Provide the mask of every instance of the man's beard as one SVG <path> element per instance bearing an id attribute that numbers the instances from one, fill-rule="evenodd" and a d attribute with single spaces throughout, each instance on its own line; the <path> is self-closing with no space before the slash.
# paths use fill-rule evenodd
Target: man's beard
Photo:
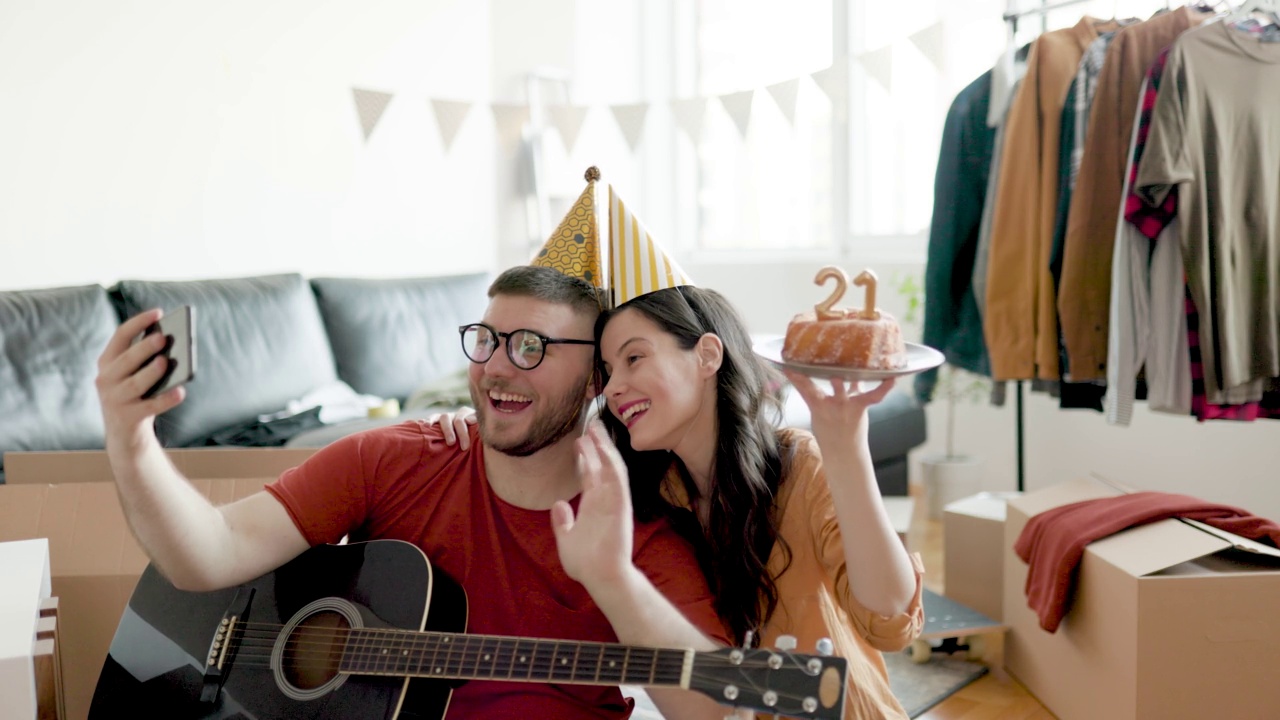
<path id="1" fill-rule="evenodd" d="M 586 404 L 582 395 L 575 392 L 566 392 L 560 401 L 534 417 L 530 428 L 523 437 L 510 442 L 503 442 L 490 436 L 486 431 L 486 419 L 490 413 L 499 413 L 491 404 L 487 392 L 482 393 L 473 386 L 470 390 L 474 406 L 479 410 L 477 414 L 480 439 L 486 445 L 501 453 L 516 457 L 526 457 L 554 444 L 566 436 L 578 426 Z M 582 382 L 573 386 L 585 389 L 587 380 L 583 378 Z"/>

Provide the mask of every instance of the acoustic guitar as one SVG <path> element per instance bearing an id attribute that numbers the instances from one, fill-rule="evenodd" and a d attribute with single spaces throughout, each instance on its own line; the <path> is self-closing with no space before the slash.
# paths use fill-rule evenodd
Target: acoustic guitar
<path id="1" fill-rule="evenodd" d="M 468 680 L 688 688 L 725 704 L 783 716 L 832 720 L 842 717 L 847 664 L 840 656 L 795 654 L 786 649 L 727 648 L 711 652 L 539 638 L 466 634 L 467 602 L 461 586 L 433 567 L 417 546 L 393 539 L 314 547 L 275 571 L 238 587 L 207 593 L 180 592 L 151 565 L 144 571 L 118 626 L 91 703 L 90 720 L 136 717 L 209 719 L 444 718 L 453 688 Z"/>

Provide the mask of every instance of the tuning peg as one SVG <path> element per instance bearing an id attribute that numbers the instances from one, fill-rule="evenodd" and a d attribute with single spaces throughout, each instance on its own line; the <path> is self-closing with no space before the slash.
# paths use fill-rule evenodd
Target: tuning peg
<path id="1" fill-rule="evenodd" d="M 834 650 L 832 639 L 823 637 L 816 642 L 816 649 L 818 653 L 823 656 L 830 656 Z"/>
<path id="2" fill-rule="evenodd" d="M 797 646 L 797 638 L 792 635 L 780 635 L 775 642 L 775 648 L 780 651 L 788 652 L 794 650 Z"/>
<path id="3" fill-rule="evenodd" d="M 743 647 L 749 649 L 752 647 L 753 640 L 754 636 L 754 630 L 747 630 L 745 633 L 743 643 Z"/>

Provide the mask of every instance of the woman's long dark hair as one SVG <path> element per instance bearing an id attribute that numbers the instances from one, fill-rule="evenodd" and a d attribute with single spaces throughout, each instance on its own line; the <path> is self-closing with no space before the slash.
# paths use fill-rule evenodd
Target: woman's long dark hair
<path id="1" fill-rule="evenodd" d="M 636 310 L 675 338 L 679 347 L 690 351 L 704 334 L 715 333 L 723 343 L 723 359 L 717 374 L 716 403 L 716 443 L 709 490 L 707 527 L 702 528 L 695 514 L 667 503 L 659 493 L 663 478 L 676 466 L 692 499 L 698 493 L 680 459 L 667 450 L 638 452 L 632 448 L 627 427 L 605 408 L 600 413 L 629 470 L 632 499 L 636 515 L 642 519 L 665 517 L 698 548 L 699 561 L 713 591 L 717 612 L 740 644 L 748 630 L 759 632 L 778 604 L 777 584 L 765 567 L 775 543 L 781 543 L 789 565 L 790 550 L 778 535 L 778 521 L 774 503 L 782 473 L 781 450 L 769 412 L 782 413 L 781 376 L 754 354 L 744 323 L 728 301 L 715 291 L 693 287 L 679 287 L 647 293 L 599 317 L 595 335 L 598 340 L 611 317 L 625 310 Z"/>

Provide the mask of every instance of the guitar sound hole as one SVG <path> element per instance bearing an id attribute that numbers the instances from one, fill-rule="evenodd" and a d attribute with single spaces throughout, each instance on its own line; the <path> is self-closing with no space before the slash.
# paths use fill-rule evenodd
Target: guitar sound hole
<path id="1" fill-rule="evenodd" d="M 281 667 L 286 681 L 295 688 L 306 691 L 318 688 L 337 676 L 344 646 L 350 625 L 345 617 L 334 611 L 323 611 L 311 615 L 296 626 L 286 639 Z"/>

